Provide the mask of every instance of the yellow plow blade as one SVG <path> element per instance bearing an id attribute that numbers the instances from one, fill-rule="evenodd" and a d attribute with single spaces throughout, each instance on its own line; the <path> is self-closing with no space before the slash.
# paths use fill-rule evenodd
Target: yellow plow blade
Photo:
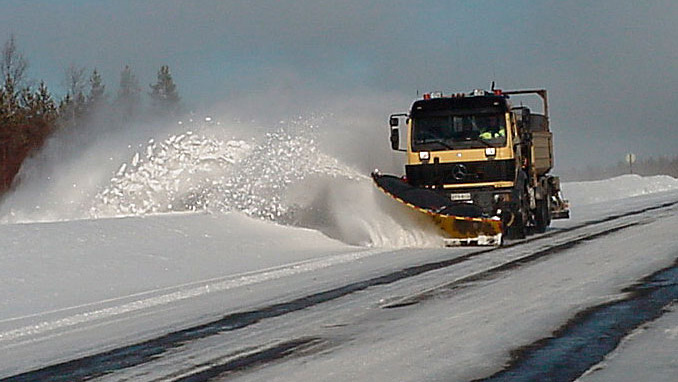
<path id="1" fill-rule="evenodd" d="M 473 205 L 456 203 L 445 197 L 429 189 L 413 187 L 400 178 L 390 175 L 382 175 L 376 171 L 371 173 L 376 185 L 379 189 L 396 200 L 416 210 L 431 216 L 433 220 L 446 233 L 444 241 L 447 246 L 464 245 L 502 245 L 502 223 L 498 217 L 487 217 L 482 215 L 478 207 Z"/>
<path id="2" fill-rule="evenodd" d="M 501 245 L 502 241 L 502 222 L 497 218 L 468 218 L 446 215 L 434 215 L 433 219 L 449 237 L 443 240 L 447 246 L 463 245 Z"/>

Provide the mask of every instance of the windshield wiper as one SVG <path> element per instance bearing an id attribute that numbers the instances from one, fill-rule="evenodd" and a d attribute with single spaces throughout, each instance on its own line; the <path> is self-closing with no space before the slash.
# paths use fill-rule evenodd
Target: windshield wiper
<path id="1" fill-rule="evenodd" d="M 437 138 L 433 139 L 429 139 L 419 140 L 415 141 L 416 144 L 422 144 L 437 143 L 451 150 L 454 150 L 454 147 L 450 145 L 442 138 Z"/>

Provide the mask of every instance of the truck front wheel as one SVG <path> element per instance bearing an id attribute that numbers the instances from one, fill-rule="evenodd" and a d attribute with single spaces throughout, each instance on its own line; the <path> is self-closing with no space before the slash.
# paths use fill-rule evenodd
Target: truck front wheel
<path id="1" fill-rule="evenodd" d="M 514 193 L 515 203 L 505 217 L 504 221 L 506 237 L 508 239 L 524 239 L 526 236 L 526 223 L 525 214 L 527 207 L 526 192 L 524 191 L 524 187 L 519 186 Z"/>
<path id="2" fill-rule="evenodd" d="M 523 215 L 520 210 L 516 209 L 510 213 L 510 216 L 505 223 L 506 227 L 506 235 L 507 239 L 523 239 L 526 237 L 526 233 L 525 222 L 523 218 Z"/>
<path id="3" fill-rule="evenodd" d="M 526 227 L 529 216 L 529 204 L 526 187 L 528 178 L 526 172 L 521 170 L 517 173 L 515 185 L 512 190 L 511 201 L 506 207 L 510 207 L 505 212 L 502 217 L 504 228 L 505 237 L 508 239 L 524 239 L 526 236 Z"/>

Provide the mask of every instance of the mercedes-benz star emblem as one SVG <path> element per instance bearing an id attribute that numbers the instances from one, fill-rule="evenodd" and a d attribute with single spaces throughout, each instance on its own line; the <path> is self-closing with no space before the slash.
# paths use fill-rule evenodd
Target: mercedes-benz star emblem
<path id="1" fill-rule="evenodd" d="M 462 180 L 463 179 L 467 176 L 468 172 L 466 166 L 462 164 L 458 164 L 453 168 L 452 172 L 454 179 L 458 180 Z"/>

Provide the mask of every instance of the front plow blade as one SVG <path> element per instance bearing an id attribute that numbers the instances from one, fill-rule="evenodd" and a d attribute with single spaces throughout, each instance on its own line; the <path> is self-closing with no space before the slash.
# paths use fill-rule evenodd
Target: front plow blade
<path id="1" fill-rule="evenodd" d="M 456 203 L 435 191 L 411 186 L 402 179 L 391 175 L 383 175 L 376 171 L 371 174 L 377 187 L 385 193 L 400 202 L 432 217 L 435 223 L 446 233 L 445 244 L 449 246 L 460 245 L 502 245 L 502 223 L 498 217 L 488 217 L 483 215 L 479 207 L 465 203 Z"/>
<path id="2" fill-rule="evenodd" d="M 434 216 L 434 220 L 450 237 L 444 239 L 445 245 L 449 246 L 472 245 L 479 245 L 498 246 L 502 244 L 502 224 L 499 218 L 466 218 L 455 216 L 446 216 Z"/>

